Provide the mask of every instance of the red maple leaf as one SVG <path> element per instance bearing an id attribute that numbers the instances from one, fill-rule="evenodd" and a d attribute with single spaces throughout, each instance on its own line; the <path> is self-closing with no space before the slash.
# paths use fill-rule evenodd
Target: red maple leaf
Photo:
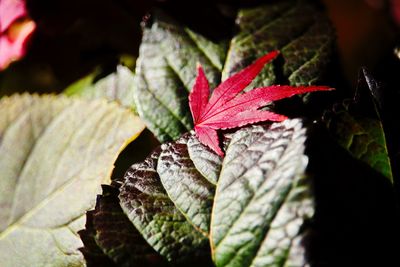
<path id="1" fill-rule="evenodd" d="M 333 89 L 326 86 L 300 86 L 296 87 L 284 85 L 275 85 L 266 87 L 256 88 L 246 93 L 240 94 L 253 80 L 262 69 L 265 64 L 273 60 L 279 53 L 279 51 L 273 51 L 258 59 L 254 63 L 227 79 L 215 88 L 211 96 L 208 81 L 201 66 L 198 66 L 198 75 L 192 90 L 189 96 L 189 103 L 194 122 L 194 127 L 197 137 L 203 144 L 208 146 L 220 156 L 224 155 L 219 145 L 217 130 L 224 129 L 234 128 L 263 121 L 282 121 L 288 118 L 286 116 L 258 109 L 274 101 L 290 97 L 294 95 L 315 91 L 325 91 Z"/>

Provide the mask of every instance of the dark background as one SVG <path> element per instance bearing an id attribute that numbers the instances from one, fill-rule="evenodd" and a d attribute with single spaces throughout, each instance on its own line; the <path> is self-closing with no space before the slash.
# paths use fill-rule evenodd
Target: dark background
<path id="1" fill-rule="evenodd" d="M 263 1 L 206 0 L 196 1 L 166 0 L 162 1 L 150 0 L 75 0 L 63 1 L 41 0 L 28 0 L 28 9 L 37 26 L 26 57 L 22 60 L 13 64 L 6 70 L 0 73 L 0 95 L 23 91 L 38 92 L 59 92 L 71 83 L 92 71 L 97 66 L 102 65 L 107 73 L 122 59 L 130 66 L 137 56 L 141 35 L 140 21 L 155 6 L 164 8 L 177 19 L 210 38 L 217 39 L 229 36 L 234 30 L 234 11 L 239 7 L 254 5 Z M 324 5 L 337 31 L 338 56 L 347 82 L 354 85 L 359 67 L 363 65 L 373 70 L 387 67 L 381 63 L 393 55 L 393 51 L 399 30 L 394 22 L 389 1 L 379 0 L 322 0 Z"/>

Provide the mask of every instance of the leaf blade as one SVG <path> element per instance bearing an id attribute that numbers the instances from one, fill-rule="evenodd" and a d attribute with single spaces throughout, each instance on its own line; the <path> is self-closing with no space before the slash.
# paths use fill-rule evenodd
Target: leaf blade
<path id="1" fill-rule="evenodd" d="M 194 137 L 189 133 L 183 136 L 175 142 L 164 146 L 160 155 L 157 166 L 157 172 L 168 195 L 175 205 L 183 214 L 189 222 L 205 236 L 208 237 L 209 233 L 209 227 L 211 211 L 213 200 L 215 187 L 197 171 L 192 161 L 189 156 L 187 142 Z"/>
<path id="2" fill-rule="evenodd" d="M 222 158 L 214 153 L 209 147 L 202 144 L 198 139 L 193 137 L 189 139 L 188 144 L 188 152 L 191 159 L 196 169 L 211 183 L 215 185 L 217 182 L 222 165 Z"/>
<path id="3" fill-rule="evenodd" d="M 277 77 L 283 73 L 284 79 L 289 81 L 291 85 L 311 85 L 319 82 L 323 76 L 321 71 L 327 67 L 334 42 L 333 27 L 324 13 L 311 3 L 292 1 L 280 1 L 276 3 L 261 5 L 257 7 L 239 10 L 237 18 L 238 33 L 232 38 L 222 76 L 223 80 L 235 73 L 252 61 L 269 51 L 280 50 L 284 59 L 283 70 L 278 69 L 274 66 L 267 66 L 250 86 L 254 88 L 268 86 L 277 83 Z"/>
<path id="4" fill-rule="evenodd" d="M 204 124 L 211 128 L 224 129 L 228 129 L 240 127 L 246 125 L 264 121 L 282 121 L 288 118 L 283 115 L 277 114 L 269 111 L 257 110 L 247 110 L 242 112 L 233 114 L 223 114 L 220 116 L 211 119 Z"/>
<path id="5" fill-rule="evenodd" d="M 210 91 L 208 81 L 200 64 L 197 69 L 197 75 L 195 83 L 192 90 L 191 94 L 189 94 L 189 104 L 193 119 L 193 120 L 195 124 L 199 121 L 201 115 L 204 111 L 208 101 Z"/>
<path id="6" fill-rule="evenodd" d="M 2 135 L 0 146 L 2 153 L 7 153 L 9 157 L 2 157 L 0 163 L 3 171 L 0 188 L 8 193 L 0 195 L 1 211 L 0 256 L 3 266 L 23 266 L 42 265 L 53 252 L 54 261 L 63 266 L 80 264 L 82 257 L 77 248 L 82 245 L 75 234 L 82 225 L 84 212 L 92 207 L 94 197 L 99 188 L 100 183 L 109 181 L 114 162 L 120 150 L 143 130 L 144 126 L 130 111 L 121 108 L 117 105 L 103 101 L 88 101 L 60 96 L 25 96 L 31 101 L 24 101 L 24 97 L 15 95 L 1 100 L 0 106 L 7 106 L 7 102 L 17 102 L 22 101 L 29 104 L 19 115 L 3 124 Z M 32 248 L 22 243 L 30 238 L 37 240 Z M 26 254 L 24 259 L 17 257 L 18 253 Z M 16 156 L 10 151 L 17 151 Z M 12 242 L 16 247 L 8 245 Z M 81 123 L 84 118 L 86 124 Z M 26 251 L 36 252 L 31 254 Z M 109 127 L 114 125 L 118 128 Z"/>
<path id="7" fill-rule="evenodd" d="M 93 266 L 106 267 L 116 267 L 115 263 L 105 254 L 96 242 L 95 238 L 96 232 L 93 226 L 93 211 L 88 211 L 86 214 L 86 218 L 85 229 L 80 230 L 78 233 L 81 239 L 84 246 L 79 249 L 83 255 L 87 266 L 89 267 Z"/>
<path id="8" fill-rule="evenodd" d="M 205 145 L 209 147 L 220 156 L 223 156 L 224 154 L 219 145 L 218 135 L 217 134 L 216 130 L 207 126 L 203 127 L 200 125 L 196 125 L 198 126 L 195 126 L 196 135 L 200 141 L 201 142 Z"/>
<path id="9" fill-rule="evenodd" d="M 284 85 L 274 85 L 272 86 L 256 88 L 237 97 L 226 103 L 219 108 L 214 114 L 214 117 L 221 113 L 227 114 L 233 114 L 241 112 L 248 110 L 255 110 L 266 105 L 271 103 L 271 102 L 291 97 L 295 95 L 318 91 L 328 91 L 333 89 L 326 86 L 302 86 L 296 87 Z"/>
<path id="10" fill-rule="evenodd" d="M 277 223 L 276 218 L 287 217 L 287 213 L 282 209 L 287 202 L 299 182 L 307 162 L 307 157 L 303 155 L 305 135 L 300 120 L 287 120 L 281 123 L 272 124 L 271 129 L 267 126 L 252 126 L 236 132 L 227 150 L 217 188 L 214 205 L 211 226 L 211 241 L 214 261 L 217 266 L 265 266 L 279 264 L 280 257 L 264 257 L 276 244 L 267 234 L 273 225 Z M 304 210 L 301 216 L 297 216 L 295 212 L 290 212 L 290 218 L 295 217 L 297 222 L 295 229 L 288 239 L 296 238 L 300 233 L 300 227 L 307 218 L 311 217 L 313 212 L 312 202 L 306 195 L 305 202 L 294 197 L 294 206 L 300 210 Z M 283 241 L 282 247 L 278 245 L 279 255 L 283 256 L 290 245 Z M 279 215 L 281 211 L 284 215 Z"/>
<path id="11" fill-rule="evenodd" d="M 150 247 L 123 212 L 119 204 L 118 193 L 119 195 L 118 183 L 114 183 L 110 186 L 106 185 L 102 185 L 103 193 L 97 197 L 95 209 L 88 214 L 85 232 L 92 231 L 93 240 L 100 250 L 104 253 L 103 257 L 84 253 L 85 259 L 89 258 L 90 261 L 96 260 L 101 261 L 104 256 L 108 257 L 115 266 L 127 266 L 131 265 L 140 266 L 166 266 L 165 260 Z M 88 266 L 97 266 L 97 261 Z M 86 246 L 81 250 L 85 251 Z"/>
<path id="12" fill-rule="evenodd" d="M 130 108 L 134 111 L 136 110 L 133 97 L 134 85 L 134 75 L 130 69 L 122 65 L 118 65 L 114 73 L 112 73 L 95 82 L 95 79 L 98 73 L 96 71 L 68 86 L 63 92 L 68 96 L 78 96 L 87 99 L 94 99 L 103 98 L 121 103 L 125 107 Z"/>
<path id="13" fill-rule="evenodd" d="M 176 262 L 180 262 L 190 260 L 198 260 L 207 255 L 207 248 L 208 244 L 207 239 L 194 228 L 186 219 L 169 198 L 162 186 L 160 179 L 156 171 L 158 158 L 160 154 L 160 150 L 156 150 L 143 162 L 132 166 L 127 172 L 120 190 L 119 198 L 121 206 L 125 213 L 142 235 L 152 247 L 169 261 Z M 185 239 L 185 243 L 180 241 Z"/>

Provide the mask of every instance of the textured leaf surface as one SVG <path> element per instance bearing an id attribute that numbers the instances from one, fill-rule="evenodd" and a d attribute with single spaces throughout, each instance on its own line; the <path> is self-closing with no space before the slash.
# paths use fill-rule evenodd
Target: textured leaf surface
<path id="1" fill-rule="evenodd" d="M 380 121 L 364 117 L 355 116 L 344 106 L 337 105 L 335 108 L 333 117 L 330 118 L 327 125 L 331 132 L 335 137 L 340 145 L 350 152 L 352 156 L 365 162 L 373 168 L 392 180 L 392 176 L 385 138 L 382 129 L 382 125 Z"/>
<path id="2" fill-rule="evenodd" d="M 189 155 L 195 167 L 210 183 L 215 184 L 217 183 L 222 164 L 222 158 L 216 154 L 208 147 L 204 145 L 196 138 L 193 137 L 188 139 L 187 146 Z M 225 137 L 226 140 L 226 134 Z"/>
<path id="3" fill-rule="evenodd" d="M 182 262 L 190 260 L 203 260 L 208 258 L 209 249 L 208 240 L 187 221 L 185 217 L 174 205 L 166 193 L 161 183 L 159 176 L 156 171 L 157 167 L 157 163 L 161 150 L 155 150 L 144 162 L 132 165 L 125 175 L 123 184 L 120 189 L 120 203 L 122 208 L 128 217 L 150 245 L 158 252 L 170 261 L 178 262 Z"/>
<path id="4" fill-rule="evenodd" d="M 103 261 L 110 261 L 116 266 L 166 266 L 161 257 L 153 250 L 136 229 L 123 212 L 120 206 L 118 196 L 119 192 L 118 187 L 103 185 L 103 193 L 97 197 L 95 210 L 91 211 L 87 217 L 86 229 L 80 232 L 80 237 L 84 236 L 83 241 L 92 233 L 92 243 L 85 244 L 85 247 L 81 249 L 89 266 L 97 266 Z"/>
<path id="5" fill-rule="evenodd" d="M 179 210 L 187 217 L 190 222 L 206 236 L 208 236 L 209 232 L 210 217 L 214 194 L 215 186 L 206 179 L 202 175 L 195 167 L 189 155 L 187 144 L 189 140 L 196 139 L 189 132 L 175 142 L 164 145 L 162 145 L 162 149 L 157 166 L 157 171 L 160 177 L 163 186 L 171 199 Z"/>
<path id="6" fill-rule="evenodd" d="M 119 102 L 124 106 L 135 110 L 135 106 L 133 98 L 134 82 L 134 75 L 130 69 L 124 66 L 120 65 L 116 68 L 116 72 L 109 75 L 95 82 L 96 72 L 93 73 L 76 82 L 65 89 L 65 94 L 71 96 L 79 96 L 88 99 L 105 98 L 109 100 L 113 100 Z"/>
<path id="7" fill-rule="evenodd" d="M 85 261 L 87 267 L 116 267 L 116 265 L 102 250 L 96 242 L 95 238 L 96 232 L 93 226 L 93 215 L 94 211 L 93 210 L 86 212 L 86 220 L 85 229 L 78 232 L 84 246 L 84 247 L 78 249 L 82 252 L 84 257 Z"/>
<path id="8" fill-rule="evenodd" d="M 136 71 L 137 77 L 136 83 L 137 87 L 134 96 L 138 112 L 149 128 L 157 137 L 160 141 L 175 140 L 183 133 L 192 129 L 192 122 L 187 101 L 188 94 L 194 83 L 196 75 L 196 63 L 201 63 L 204 67 L 211 85 L 215 86 L 220 80 L 221 62 L 220 58 L 224 56 L 223 49 L 195 33 L 180 26 L 162 14 L 158 14 L 150 28 L 144 28 L 142 43 L 140 48 Z"/>
<path id="9" fill-rule="evenodd" d="M 291 85 L 308 85 L 317 82 L 328 62 L 334 39 L 333 29 L 325 14 L 319 10 L 313 5 L 305 1 L 277 1 L 270 4 L 266 4 L 255 8 L 240 10 L 236 21 L 240 31 L 232 38 L 223 73 L 222 80 L 226 79 L 266 53 L 275 50 L 280 50 L 283 56 L 284 62 L 283 67 L 271 66 L 266 67 L 252 85 L 255 87 L 266 86 L 276 83 L 279 75 L 283 75 L 283 78 L 289 81 Z"/>
<path id="10" fill-rule="evenodd" d="M 85 211 L 93 207 L 96 195 L 99 191 L 101 183 L 109 182 L 114 162 L 121 149 L 138 135 L 144 127 L 140 120 L 127 110 L 114 103 L 108 103 L 103 100 L 88 101 L 60 96 L 39 96 L 26 94 L 3 98 L 0 102 L 0 165 L 1 172 L 0 189 L 0 261 L 2 266 L 45 266 L 51 258 L 53 266 L 82 266 L 82 256 L 77 248 L 83 245 L 76 233 L 83 227 Z"/>
<path id="11" fill-rule="evenodd" d="M 300 120 L 295 119 L 273 124 L 269 126 L 251 126 L 237 131 L 228 145 L 217 187 L 211 224 L 211 242 L 214 262 L 219 266 L 287 266 L 305 266 L 304 257 L 298 244 L 302 237 L 301 227 L 306 219 L 313 215 L 313 201 L 308 191 L 307 180 L 304 180 L 304 172 L 308 160 L 304 153 L 305 130 Z"/>
<path id="12" fill-rule="evenodd" d="M 377 106 L 373 95 L 375 91 L 379 91 L 379 88 L 375 88 L 378 84 L 364 72 L 358 90 L 358 95 L 352 100 L 349 99 L 340 104 L 336 104 L 331 111 L 326 112 L 324 116 L 325 123 L 331 133 L 340 145 L 344 148 L 354 157 L 364 162 L 393 182 L 393 178 L 389 155 L 387 150 L 385 134 Z"/>

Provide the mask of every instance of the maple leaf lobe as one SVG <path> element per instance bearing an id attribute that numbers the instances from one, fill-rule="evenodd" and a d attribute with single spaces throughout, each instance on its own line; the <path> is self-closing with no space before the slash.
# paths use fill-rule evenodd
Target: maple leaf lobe
<path id="1" fill-rule="evenodd" d="M 210 90 L 208 81 L 206 77 L 203 69 L 200 64 L 198 64 L 197 69 L 197 77 L 195 83 L 193 87 L 192 92 L 189 96 L 189 102 L 190 108 L 194 122 L 195 125 L 198 121 L 200 116 L 204 111 L 205 108 L 208 101 Z"/>

